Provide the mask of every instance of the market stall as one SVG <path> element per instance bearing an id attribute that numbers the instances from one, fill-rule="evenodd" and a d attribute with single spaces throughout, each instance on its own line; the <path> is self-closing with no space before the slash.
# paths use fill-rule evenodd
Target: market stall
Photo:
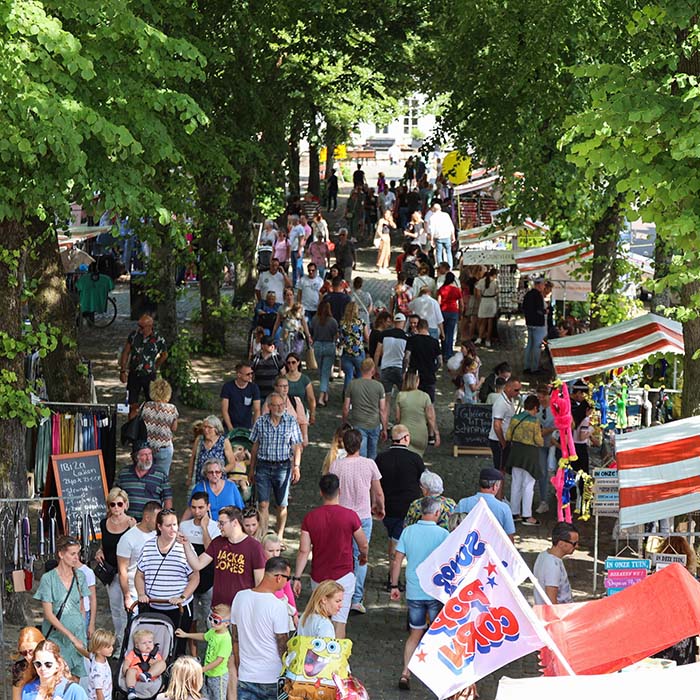
<path id="1" fill-rule="evenodd" d="M 584 260 L 593 256 L 593 247 L 585 243 L 573 243 L 569 241 L 542 247 L 515 251 L 515 259 L 521 274 L 540 274 L 558 266 Z"/>
<path id="2" fill-rule="evenodd" d="M 554 368 L 558 377 L 564 381 L 600 373 L 637 362 L 646 361 L 651 354 L 668 352 L 676 354 L 684 354 L 684 347 L 682 325 L 675 321 L 650 313 L 614 325 L 585 333 L 551 340 L 549 346 Z"/>
<path id="3" fill-rule="evenodd" d="M 619 484 L 619 509 L 620 527 L 625 528 L 700 510 L 700 417 L 693 417 L 620 435 L 616 438 L 616 450 Z"/>

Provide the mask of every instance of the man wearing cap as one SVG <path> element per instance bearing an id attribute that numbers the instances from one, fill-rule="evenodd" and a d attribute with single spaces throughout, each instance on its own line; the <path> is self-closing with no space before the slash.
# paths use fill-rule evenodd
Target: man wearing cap
<path id="1" fill-rule="evenodd" d="M 375 366 L 380 368 L 380 379 L 386 393 L 390 396 L 395 385 L 398 393 L 401 389 L 403 380 L 403 370 L 404 356 L 408 337 L 404 329 L 406 321 L 406 316 L 400 312 L 393 316 L 394 327 L 384 331 L 381 335 L 375 351 L 374 360 Z"/>
<path id="2" fill-rule="evenodd" d="M 361 433 L 362 439 L 360 450 L 360 455 L 373 460 L 377 454 L 379 440 L 386 440 L 387 432 L 388 413 L 384 389 L 381 383 L 373 379 L 375 364 L 371 358 L 366 358 L 360 365 L 361 376 L 351 381 L 346 392 L 342 410 L 343 422 L 349 422 Z"/>
<path id="3" fill-rule="evenodd" d="M 136 442 L 132 454 L 132 464 L 122 468 L 113 486 L 123 489 L 129 497 L 129 507 L 126 514 L 140 521 L 142 517 L 145 504 L 150 501 L 157 501 L 166 509 L 172 508 L 172 490 L 168 480 L 168 476 L 154 466 L 151 448 L 144 442 L 140 443 Z"/>
<path id="4" fill-rule="evenodd" d="M 502 485 L 503 475 L 499 470 L 492 468 L 483 468 L 479 476 L 479 491 L 474 495 L 461 499 L 455 508 L 455 512 L 469 513 L 477 504 L 480 499 L 484 500 L 508 536 L 514 540 L 515 527 L 512 513 L 508 504 L 500 500 L 496 496 Z"/>
<path id="5" fill-rule="evenodd" d="M 277 376 L 286 372 L 284 362 L 277 353 L 274 347 L 274 341 L 271 336 L 265 335 L 261 340 L 261 349 L 259 353 L 254 356 L 251 364 L 254 375 L 254 380 L 259 390 L 259 397 L 262 403 L 273 390 L 275 381 Z"/>
<path id="6" fill-rule="evenodd" d="M 524 372 L 531 373 L 539 373 L 539 367 L 542 344 L 546 336 L 547 330 L 544 296 L 544 278 L 538 277 L 534 282 L 533 288 L 526 293 L 523 300 L 523 307 L 528 335 L 524 358 Z"/>

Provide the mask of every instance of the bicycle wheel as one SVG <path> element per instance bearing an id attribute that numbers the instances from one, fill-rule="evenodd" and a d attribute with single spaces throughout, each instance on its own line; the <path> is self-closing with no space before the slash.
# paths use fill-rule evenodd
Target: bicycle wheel
<path id="1" fill-rule="evenodd" d="M 95 312 L 91 320 L 88 317 L 88 322 L 96 328 L 105 328 L 111 325 L 117 317 L 117 308 L 115 299 L 112 297 L 108 297 L 107 300 L 105 310 L 104 312 Z"/>

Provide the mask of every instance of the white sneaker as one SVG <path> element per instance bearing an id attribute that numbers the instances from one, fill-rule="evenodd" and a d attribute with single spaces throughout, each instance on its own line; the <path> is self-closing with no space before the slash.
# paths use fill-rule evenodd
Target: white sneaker
<path id="1" fill-rule="evenodd" d="M 491 342 L 488 338 L 485 342 L 485 346 L 488 348 L 492 347 L 491 346 Z"/>
<path id="2" fill-rule="evenodd" d="M 536 511 L 537 514 L 540 514 L 547 513 L 549 510 L 548 502 L 542 501 L 537 508 Z"/>
<path id="3" fill-rule="evenodd" d="M 474 342 L 475 345 L 481 345 L 482 341 L 482 339 L 481 338 L 477 338 Z"/>

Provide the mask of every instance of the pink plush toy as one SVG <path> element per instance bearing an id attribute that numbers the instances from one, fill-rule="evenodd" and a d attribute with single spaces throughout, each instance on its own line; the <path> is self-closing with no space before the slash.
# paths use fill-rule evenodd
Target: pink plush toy
<path id="1" fill-rule="evenodd" d="M 577 459 L 572 432 L 572 420 L 571 405 L 567 384 L 562 382 L 559 388 L 553 388 L 550 398 L 550 406 L 554 419 L 555 427 L 559 432 L 562 457 L 571 461 L 573 461 Z"/>

